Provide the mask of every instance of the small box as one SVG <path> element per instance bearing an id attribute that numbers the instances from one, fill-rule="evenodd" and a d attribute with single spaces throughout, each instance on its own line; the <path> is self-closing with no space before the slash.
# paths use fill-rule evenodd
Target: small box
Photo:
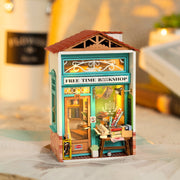
<path id="1" fill-rule="evenodd" d="M 122 137 L 132 137 L 132 130 L 125 130 L 125 126 L 123 127 L 122 128 Z"/>

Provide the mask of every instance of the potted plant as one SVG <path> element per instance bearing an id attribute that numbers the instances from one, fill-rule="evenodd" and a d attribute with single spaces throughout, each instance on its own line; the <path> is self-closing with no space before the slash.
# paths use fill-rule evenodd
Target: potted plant
<path id="1" fill-rule="evenodd" d="M 94 159 L 94 157 L 99 157 L 99 153 L 98 149 L 99 151 L 99 146 L 97 145 L 93 145 L 90 147 L 91 151 L 91 155 Z"/>
<path id="2" fill-rule="evenodd" d="M 157 29 L 159 29 L 166 28 L 174 32 L 174 33 L 178 33 L 175 31 L 179 31 L 180 27 L 180 14 L 170 14 L 172 15 L 163 16 L 160 21 L 159 21 L 154 24 L 154 28 Z"/>

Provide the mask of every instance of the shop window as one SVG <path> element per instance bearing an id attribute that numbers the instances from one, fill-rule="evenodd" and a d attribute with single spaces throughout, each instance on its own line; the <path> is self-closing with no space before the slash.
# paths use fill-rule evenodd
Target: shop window
<path id="1" fill-rule="evenodd" d="M 118 115 L 116 114 L 121 112 L 121 117 L 118 122 L 118 125 L 120 125 L 124 124 L 124 94 L 123 92 L 119 92 L 125 87 L 122 85 L 116 85 L 112 86 L 96 86 L 95 89 L 95 94 L 96 112 L 97 123 L 100 124 L 102 124 L 106 126 L 109 126 L 110 120 L 113 121 L 114 118 Z"/>
<path id="2" fill-rule="evenodd" d="M 99 59 L 97 60 L 82 60 L 68 61 L 64 61 L 64 73 L 74 73 L 91 72 L 99 72 L 116 71 L 124 71 L 124 59 Z"/>

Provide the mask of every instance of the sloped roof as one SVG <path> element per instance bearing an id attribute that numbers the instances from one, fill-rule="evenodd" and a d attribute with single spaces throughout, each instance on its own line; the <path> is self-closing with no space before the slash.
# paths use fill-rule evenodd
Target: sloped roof
<path id="1" fill-rule="evenodd" d="M 101 31 L 89 30 L 86 30 L 82 31 L 61 41 L 47 47 L 44 49 L 48 50 L 53 53 L 57 53 L 57 52 L 66 50 L 67 49 L 78 43 L 80 43 L 85 40 L 96 35 L 102 35 L 108 39 L 115 41 L 115 42 L 128 48 L 136 51 L 140 51 L 139 50 L 123 42 L 113 38 L 113 37 L 107 35 L 106 33 L 111 34 L 122 34 L 122 32 L 115 32 L 107 31 L 109 32 Z"/>

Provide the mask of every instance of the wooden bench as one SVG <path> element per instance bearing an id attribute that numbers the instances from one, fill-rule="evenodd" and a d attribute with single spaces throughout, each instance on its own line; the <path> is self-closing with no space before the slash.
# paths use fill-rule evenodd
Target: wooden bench
<path id="1" fill-rule="evenodd" d="M 128 155 L 132 154 L 131 153 L 130 144 L 130 142 L 132 138 L 130 137 L 126 137 L 124 138 L 125 144 L 125 146 L 118 146 L 104 147 L 106 141 L 111 141 L 111 138 L 109 137 L 105 138 L 100 138 L 100 144 L 99 153 L 101 158 L 103 155 L 103 151 L 106 150 L 114 150 L 121 149 L 125 149 L 125 153 Z"/>

